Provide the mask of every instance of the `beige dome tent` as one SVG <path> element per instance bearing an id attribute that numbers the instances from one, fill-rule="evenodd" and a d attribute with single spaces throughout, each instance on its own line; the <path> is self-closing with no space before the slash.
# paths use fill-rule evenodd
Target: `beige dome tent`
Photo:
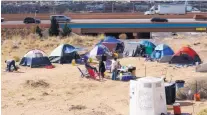
<path id="1" fill-rule="evenodd" d="M 207 72 L 207 63 L 203 63 L 205 64 L 201 64 L 196 67 L 196 72 Z"/>

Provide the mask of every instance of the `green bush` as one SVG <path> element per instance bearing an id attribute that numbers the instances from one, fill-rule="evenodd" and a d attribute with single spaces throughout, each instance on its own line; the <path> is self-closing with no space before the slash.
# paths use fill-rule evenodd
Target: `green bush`
<path id="1" fill-rule="evenodd" d="M 49 35 L 52 36 L 58 36 L 59 34 L 59 26 L 57 20 L 54 18 L 52 18 L 51 21 L 51 25 L 49 29 Z"/>
<path id="2" fill-rule="evenodd" d="M 65 37 L 65 36 L 69 36 L 72 30 L 71 29 L 70 27 L 69 29 L 67 22 L 64 26 L 62 33 L 62 36 Z"/>

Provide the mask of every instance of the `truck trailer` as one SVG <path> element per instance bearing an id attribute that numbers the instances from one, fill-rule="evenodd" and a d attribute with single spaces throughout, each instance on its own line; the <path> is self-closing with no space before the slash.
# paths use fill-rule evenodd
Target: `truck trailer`
<path id="1" fill-rule="evenodd" d="M 183 4 L 177 4 L 167 5 L 164 4 L 160 5 L 156 6 L 158 7 L 154 6 L 150 9 L 150 10 L 145 12 L 145 15 L 161 14 L 178 14 L 176 15 L 186 14 L 186 6 Z"/>

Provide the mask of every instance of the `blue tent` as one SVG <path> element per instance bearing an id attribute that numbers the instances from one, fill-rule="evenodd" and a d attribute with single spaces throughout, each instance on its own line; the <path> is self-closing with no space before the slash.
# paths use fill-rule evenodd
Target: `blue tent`
<path id="1" fill-rule="evenodd" d="M 174 52 L 168 45 L 164 44 L 161 44 L 157 46 L 151 55 L 152 58 L 155 59 L 159 59 L 165 56 L 170 56 L 174 54 Z"/>
<path id="2" fill-rule="evenodd" d="M 145 54 L 151 55 L 151 54 L 154 50 L 155 46 L 156 47 L 152 42 L 145 40 L 143 40 L 138 43 L 145 46 Z"/>
<path id="3" fill-rule="evenodd" d="M 95 46 L 89 53 L 88 56 L 91 58 L 96 59 L 98 57 L 102 56 L 104 53 L 107 57 L 111 57 L 111 54 L 108 48 L 103 45 L 99 45 Z"/>
<path id="4" fill-rule="evenodd" d="M 139 42 L 139 44 L 144 45 L 146 47 L 155 47 L 153 48 L 157 47 L 151 42 L 146 40 L 143 40 Z"/>

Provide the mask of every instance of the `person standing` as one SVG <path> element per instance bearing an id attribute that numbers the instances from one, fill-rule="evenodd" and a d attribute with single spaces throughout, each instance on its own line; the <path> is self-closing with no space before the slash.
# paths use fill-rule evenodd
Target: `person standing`
<path id="1" fill-rule="evenodd" d="M 112 59 L 112 65 L 111 69 L 112 73 L 112 80 L 116 80 L 117 74 L 117 70 L 119 65 L 117 64 L 119 64 L 116 57 L 115 57 L 113 61 Z"/>
<path id="2" fill-rule="evenodd" d="M 99 71 L 100 75 L 102 78 L 103 79 L 104 78 L 104 74 L 106 70 L 105 67 L 105 65 L 103 59 L 101 59 L 101 61 L 99 63 Z"/>
<path id="3" fill-rule="evenodd" d="M 5 60 L 5 62 L 7 65 L 6 71 L 11 72 L 11 68 L 13 65 L 14 70 L 17 71 L 17 67 L 15 65 L 15 61 L 11 59 L 9 60 Z"/>

